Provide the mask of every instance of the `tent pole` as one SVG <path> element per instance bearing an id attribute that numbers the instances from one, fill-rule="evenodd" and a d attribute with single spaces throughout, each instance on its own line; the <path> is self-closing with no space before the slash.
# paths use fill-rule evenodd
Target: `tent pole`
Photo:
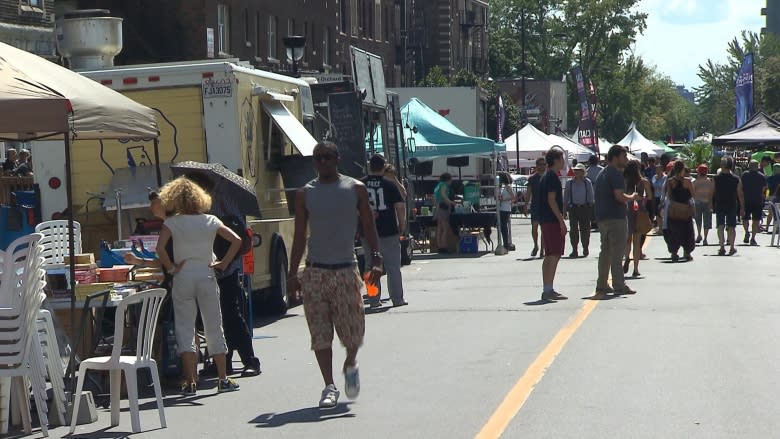
<path id="1" fill-rule="evenodd" d="M 162 186 L 161 171 L 160 165 L 159 148 L 159 138 L 154 138 L 153 144 L 154 146 L 154 151 L 156 170 L 157 187 L 159 188 Z"/>
<path id="2" fill-rule="evenodd" d="M 82 334 L 75 334 L 75 301 L 76 297 L 75 260 L 74 216 L 73 207 L 73 192 L 72 175 L 71 152 L 71 142 L 69 137 L 69 133 L 65 133 L 64 139 L 65 149 L 66 194 L 67 200 L 68 241 L 69 253 L 69 272 L 68 281 L 71 301 L 70 306 L 71 346 L 71 354 L 68 369 L 68 375 L 71 379 L 71 394 L 75 389 L 75 359 L 76 353 L 74 340 Z"/>

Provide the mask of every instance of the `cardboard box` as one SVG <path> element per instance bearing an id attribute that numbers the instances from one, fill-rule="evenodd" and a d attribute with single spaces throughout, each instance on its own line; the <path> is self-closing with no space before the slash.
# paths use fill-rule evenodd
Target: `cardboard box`
<path id="1" fill-rule="evenodd" d="M 75 264 L 77 265 L 84 264 L 95 265 L 95 258 L 93 253 L 85 253 L 83 254 L 79 254 L 75 255 Z M 67 265 L 70 263 L 70 257 L 65 255 L 64 260 L 64 264 Z"/>

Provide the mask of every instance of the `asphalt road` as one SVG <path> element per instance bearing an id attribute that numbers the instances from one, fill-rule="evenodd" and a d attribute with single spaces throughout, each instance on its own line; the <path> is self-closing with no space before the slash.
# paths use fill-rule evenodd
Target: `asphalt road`
<path id="1" fill-rule="evenodd" d="M 645 251 L 650 258 L 639 265 L 644 278 L 628 281 L 639 294 L 602 301 L 583 300 L 593 293 L 599 243 L 595 234 L 590 257 L 561 261 L 555 287 L 571 299 L 546 305 L 537 303 L 541 290 L 541 260 L 529 258 L 530 238 L 528 219 L 521 218 L 512 226 L 518 251 L 500 257 L 489 253 L 446 258 L 421 254 L 403 271 L 409 306 L 367 314 L 367 334 L 360 358 L 362 393 L 356 401 L 349 401 L 343 393 L 337 409 L 321 410 L 316 407 L 323 385 L 312 353 L 308 349 L 308 334 L 301 307 L 290 310 L 288 316 L 255 328 L 255 347 L 264 365 L 261 377 L 240 379 L 241 392 L 217 395 L 214 389 L 201 390 L 196 397 L 165 396 L 168 428 L 161 431 L 152 399 L 144 399 L 139 438 L 202 437 L 249 438 L 475 438 L 764 438 L 780 437 L 775 395 L 780 394 L 780 354 L 774 342 L 780 328 L 776 262 L 779 250 L 768 246 L 770 235 L 759 236 L 760 247 L 739 247 L 737 256 L 715 257 L 716 247 L 698 247 L 691 263 L 670 263 L 661 237 L 650 238 Z M 99 422 L 78 427 L 77 437 L 125 437 L 131 430 L 125 399 L 120 426 L 110 429 L 108 411 L 100 409 Z M 338 347 L 334 360 L 338 370 L 345 353 Z M 66 427 L 51 429 L 52 438 L 66 434 Z"/>

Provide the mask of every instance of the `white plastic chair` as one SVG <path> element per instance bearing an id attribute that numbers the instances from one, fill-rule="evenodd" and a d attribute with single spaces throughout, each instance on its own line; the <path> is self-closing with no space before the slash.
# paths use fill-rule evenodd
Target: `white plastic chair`
<path id="1" fill-rule="evenodd" d="M 771 212 L 773 216 L 772 235 L 771 237 L 770 246 L 780 246 L 780 203 L 771 203 L 770 201 L 769 205 Z M 777 238 L 777 242 L 775 242 L 776 236 Z"/>
<path id="2" fill-rule="evenodd" d="M 48 424 L 46 398 L 46 386 L 43 374 L 42 356 L 36 321 L 39 309 L 44 297 L 45 276 L 42 267 L 42 247 L 38 244 L 42 237 L 41 234 L 35 233 L 15 240 L 2 255 L 2 271 L 0 279 L 0 365 L 0 381 L 6 386 L 11 386 L 11 392 L 6 389 L 2 392 L 3 400 L 0 406 L 0 432 L 5 433 L 8 427 L 8 418 L 6 398 L 14 397 L 23 422 L 25 432 L 31 434 L 29 394 L 26 379 L 30 380 L 43 435 L 48 436 Z"/>
<path id="3" fill-rule="evenodd" d="M 151 358 L 153 341 L 160 308 L 166 293 L 165 289 L 158 288 L 133 294 L 122 300 L 116 311 L 115 323 L 114 344 L 111 356 L 86 359 L 80 363 L 70 430 L 71 434 L 75 431 L 80 398 L 87 369 L 110 370 L 111 426 L 119 425 L 119 407 L 121 386 L 121 373 L 124 371 L 130 407 L 132 429 L 134 433 L 140 432 L 140 425 L 138 399 L 137 370 L 141 368 L 149 368 L 152 376 L 160 419 L 161 427 L 166 428 L 166 423 L 159 376 L 155 360 Z M 134 304 L 140 304 L 141 308 L 138 318 L 136 356 L 121 356 L 124 331 L 124 321 L 127 307 Z"/>
<path id="4" fill-rule="evenodd" d="M 40 243 L 43 247 L 43 255 L 45 259 L 45 265 L 50 266 L 60 266 L 64 265 L 64 258 L 69 255 L 68 225 L 68 221 L 64 220 L 54 220 L 40 223 L 35 227 L 35 231 L 43 235 Z M 82 254 L 81 226 L 80 223 L 74 221 L 73 231 L 74 235 L 75 254 Z"/>
<path id="5" fill-rule="evenodd" d="M 51 385 L 56 411 L 56 421 L 58 425 L 66 425 L 67 420 L 66 416 L 67 402 L 65 393 L 64 374 L 64 369 L 60 354 L 52 317 L 48 310 L 40 310 L 36 321 L 45 368 L 46 376 L 48 376 Z"/>

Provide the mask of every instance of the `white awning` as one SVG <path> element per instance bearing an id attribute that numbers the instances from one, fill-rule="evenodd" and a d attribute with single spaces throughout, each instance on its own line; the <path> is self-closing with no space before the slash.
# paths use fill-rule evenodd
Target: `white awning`
<path id="1" fill-rule="evenodd" d="M 317 142 L 312 136 L 293 114 L 280 102 L 276 100 L 263 100 L 262 104 L 265 110 L 273 119 L 275 123 L 284 133 L 299 153 L 303 156 L 312 156 L 314 148 Z"/>

